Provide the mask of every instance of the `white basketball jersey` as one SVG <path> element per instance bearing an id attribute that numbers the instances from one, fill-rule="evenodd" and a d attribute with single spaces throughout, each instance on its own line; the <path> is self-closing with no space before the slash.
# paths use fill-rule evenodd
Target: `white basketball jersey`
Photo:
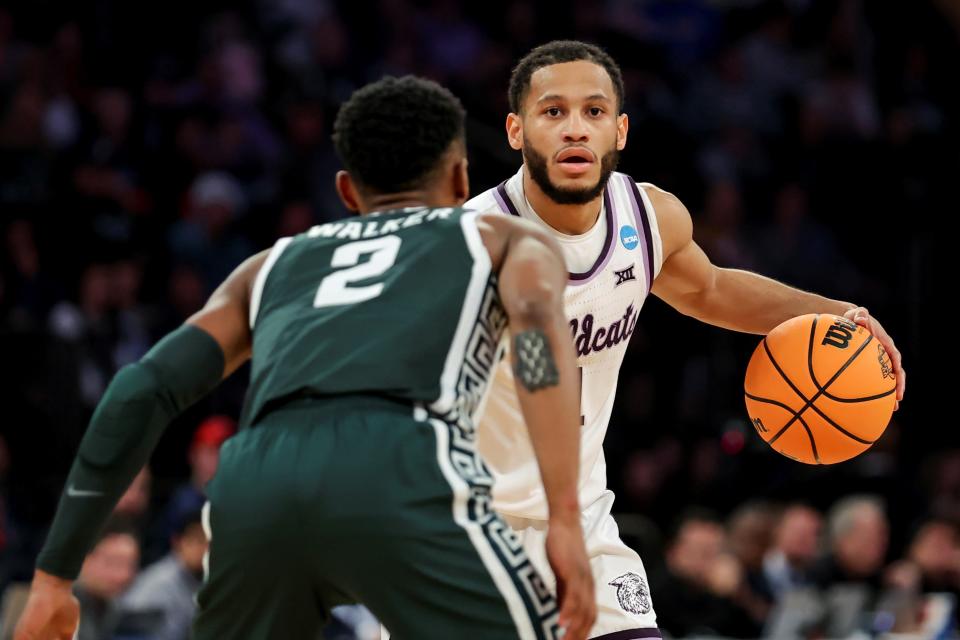
<path id="1" fill-rule="evenodd" d="M 620 367 L 641 307 L 663 262 L 661 242 L 654 210 L 643 188 L 625 174 L 613 172 L 605 190 L 598 225 L 605 225 L 605 238 L 593 248 L 593 258 L 584 272 L 571 272 L 565 294 L 565 310 L 575 342 L 581 374 L 581 414 L 582 427 L 579 498 L 582 509 L 600 497 L 606 487 L 606 469 L 602 446 L 612 411 Z M 499 364 L 482 415 L 478 432 L 478 449 L 495 476 L 494 507 L 502 513 L 529 519 L 547 519 L 547 508 L 537 463 L 516 395 L 509 357 Z M 468 201 L 465 207 L 481 211 L 496 210 L 543 223 L 531 208 L 523 193 L 523 166 L 512 178 Z M 551 229 L 559 240 L 569 266 L 584 263 L 583 249 L 592 244 L 593 232 L 572 238 Z"/>

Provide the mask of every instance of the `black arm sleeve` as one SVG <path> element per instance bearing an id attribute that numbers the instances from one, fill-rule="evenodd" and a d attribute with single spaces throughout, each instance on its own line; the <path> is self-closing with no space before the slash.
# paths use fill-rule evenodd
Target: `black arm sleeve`
<path id="1" fill-rule="evenodd" d="M 224 355 L 218 343 L 206 332 L 192 325 L 184 325 L 160 341 L 141 361 L 122 368 L 108 387 L 92 418 L 72 467 L 45 545 L 38 558 L 37 567 L 50 574 L 67 579 L 76 579 L 85 556 L 91 548 L 114 507 L 135 476 L 147 462 L 164 430 L 174 418 L 218 384 L 224 372 Z"/>

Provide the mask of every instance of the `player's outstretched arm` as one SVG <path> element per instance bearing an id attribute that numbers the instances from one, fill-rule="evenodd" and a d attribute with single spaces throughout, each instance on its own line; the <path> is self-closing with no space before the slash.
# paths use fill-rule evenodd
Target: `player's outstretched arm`
<path id="1" fill-rule="evenodd" d="M 655 208 L 662 238 L 664 261 L 660 272 L 654 283 L 653 293 L 682 313 L 713 325 L 738 331 L 764 335 L 787 319 L 810 313 L 828 313 L 846 317 L 869 329 L 890 355 L 897 381 L 897 401 L 902 400 L 906 381 L 900 352 L 887 332 L 863 307 L 800 290 L 759 274 L 737 269 L 720 268 L 712 264 L 701 248 L 694 240 L 691 216 L 684 205 L 673 195 L 657 189 L 648 189 L 648 194 Z"/>
<path id="2" fill-rule="evenodd" d="M 566 285 L 567 273 L 559 247 L 549 235 L 531 224 L 497 215 L 490 223 L 500 227 L 496 237 L 504 239 L 499 276 L 499 291 L 509 318 L 512 361 L 520 404 L 538 461 L 549 510 L 547 554 L 557 578 L 561 625 L 567 629 L 567 638 L 585 638 L 596 617 L 594 584 L 583 540 L 578 499 L 580 435 L 578 401 L 578 374 L 570 332 L 563 310 L 563 292 Z"/>
<path id="3" fill-rule="evenodd" d="M 84 559 L 121 495 L 148 459 L 169 422 L 212 389 L 250 356 L 250 333 L 247 320 L 250 285 L 266 254 L 258 254 L 241 265 L 216 291 L 203 309 L 153 347 L 140 361 L 122 368 L 110 383 L 91 420 L 68 477 L 47 541 L 40 553 L 29 599 L 15 633 L 15 640 L 31 640 L 71 638 L 78 620 L 78 606 L 70 591 Z"/>

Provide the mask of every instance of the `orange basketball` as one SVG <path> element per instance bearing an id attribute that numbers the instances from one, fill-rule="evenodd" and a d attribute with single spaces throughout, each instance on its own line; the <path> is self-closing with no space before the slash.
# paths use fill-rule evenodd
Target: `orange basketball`
<path id="1" fill-rule="evenodd" d="M 745 400 L 748 413 L 757 432 L 775 450 L 792 459 L 809 464 L 832 464 L 849 459 L 863 452 L 879 439 L 890 420 L 895 404 L 896 381 L 889 355 L 867 329 L 838 316 L 823 314 L 807 314 L 784 322 L 768 334 L 755 350 L 748 366 L 745 381 Z"/>

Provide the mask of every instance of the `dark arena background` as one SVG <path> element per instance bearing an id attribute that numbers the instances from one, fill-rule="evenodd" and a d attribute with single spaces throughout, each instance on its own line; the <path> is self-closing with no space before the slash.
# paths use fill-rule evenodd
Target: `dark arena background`
<path id="1" fill-rule="evenodd" d="M 622 537 L 644 557 L 661 628 L 669 637 L 879 637 L 894 630 L 919 637 L 952 637 L 960 591 L 960 434 L 950 398 L 956 393 L 955 290 L 946 274 L 956 273 L 953 228 L 960 157 L 957 123 L 960 6 L 950 0 L 869 2 L 865 0 L 590 0 L 539 2 L 264 0 L 253 2 L 53 2 L 24 0 L 0 5 L 0 573 L 2 638 L 9 638 L 79 439 L 110 377 L 201 306 L 212 290 L 244 257 L 320 222 L 347 216 L 332 187 L 337 162 L 329 133 L 338 106 L 357 88 L 384 75 L 420 74 L 446 84 L 467 107 L 471 189 L 476 194 L 513 175 L 522 159 L 506 142 L 507 82 L 512 65 L 532 47 L 555 38 L 577 38 L 603 46 L 623 67 L 630 132 L 619 170 L 679 195 L 694 216 L 694 237 L 717 265 L 753 270 L 808 290 L 868 307 L 900 347 L 909 376 L 906 397 L 880 441 L 861 457 L 833 466 L 803 466 L 772 451 L 755 433 L 743 405 L 743 374 L 759 337 L 723 331 L 682 316 L 653 297 L 644 305 L 620 376 L 618 398 L 604 449 Z M 231 433 L 242 404 L 248 370 L 244 369 L 170 426 L 150 464 L 118 507 L 117 519 L 137 544 L 94 577 L 89 615 L 103 623 L 82 639 L 175 638 L 126 610 L 132 583 L 187 536 L 221 442 Z M 376 624 L 359 610 L 344 610 L 324 633 L 326 638 L 378 638 Z M 780 589 L 784 557 L 797 559 L 796 589 Z"/>

